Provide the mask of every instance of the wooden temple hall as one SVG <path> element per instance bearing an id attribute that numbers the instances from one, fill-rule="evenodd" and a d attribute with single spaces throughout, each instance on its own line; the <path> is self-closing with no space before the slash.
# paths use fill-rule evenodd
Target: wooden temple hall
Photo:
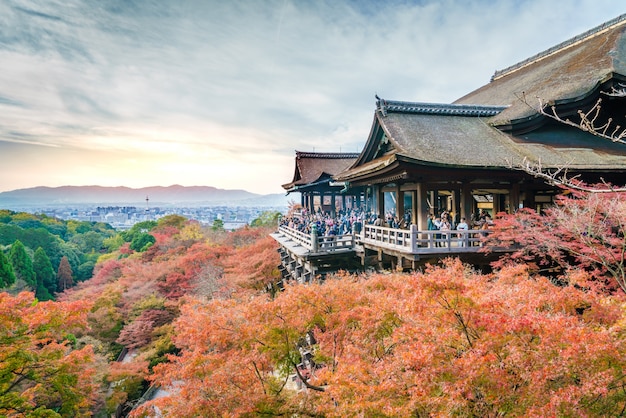
<path id="1" fill-rule="evenodd" d="M 607 182 L 622 185 L 626 182 L 626 15 L 622 15 L 606 23 L 525 60 L 495 73 L 487 84 L 449 104 L 396 101 L 377 97 L 372 124 L 365 146 L 359 154 L 297 153 L 294 180 L 283 186 L 288 193 L 300 192 L 302 206 L 310 210 L 335 214 L 338 210 L 352 208 L 383 215 L 390 213 L 408 221 L 404 228 L 414 235 L 399 237 L 403 232 L 387 231 L 385 227 L 361 229 L 356 237 L 354 250 L 366 264 L 369 253 L 375 252 L 379 262 L 389 256 L 398 265 L 413 267 L 428 254 L 445 255 L 451 252 L 466 253 L 475 251 L 476 246 L 466 245 L 472 234 L 453 231 L 444 246 L 436 245 L 427 229 L 427 216 L 448 210 L 457 223 L 463 216 L 470 223 L 473 215 L 482 209 L 493 216 L 499 212 L 512 212 L 524 207 L 540 210 L 553 202 L 560 189 L 518 168 L 527 164 L 547 172 L 566 168 L 570 177 L 576 176 L 587 183 Z M 289 253 L 288 241 L 277 234 L 282 249 Z"/>

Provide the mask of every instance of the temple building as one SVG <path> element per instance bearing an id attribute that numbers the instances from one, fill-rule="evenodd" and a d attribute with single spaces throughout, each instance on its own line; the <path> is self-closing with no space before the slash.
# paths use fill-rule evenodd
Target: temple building
<path id="1" fill-rule="evenodd" d="M 448 211 L 456 223 L 463 217 L 470 222 L 480 210 L 494 215 L 500 212 L 511 213 L 526 207 L 539 211 L 551 204 L 562 189 L 531 173 L 530 167 L 545 174 L 560 172 L 590 184 L 602 182 L 623 186 L 626 182 L 626 14 L 496 73 L 489 83 L 449 104 L 397 101 L 377 98 L 372 125 L 363 150 L 357 155 L 296 153 L 296 172 L 292 182 L 283 186 L 289 192 L 301 192 L 303 206 L 333 213 L 339 207 L 348 207 L 343 196 L 350 196 L 350 206 L 381 215 L 391 214 L 408 221 L 405 228 L 412 231 L 403 235 L 387 228 L 365 227 L 356 240 L 356 248 L 365 264 L 369 252 L 375 251 L 379 262 L 386 257 L 396 258 L 398 266 L 409 260 L 412 267 L 426 253 L 473 252 L 469 240 L 473 235 L 457 232 L 447 235 L 466 242 L 454 244 L 450 239 L 444 249 L 435 243 L 427 230 L 428 215 Z"/>
<path id="2" fill-rule="evenodd" d="M 358 153 L 321 153 L 296 151 L 294 176 L 291 182 L 282 186 L 288 193 L 297 192 L 301 193 L 301 206 L 311 212 L 322 211 L 334 215 L 338 207 L 343 209 L 361 206 L 360 193 L 355 195 L 343 193 L 343 184 L 337 184 L 333 182 L 333 177 L 351 166 L 359 155 Z"/>
<path id="3" fill-rule="evenodd" d="M 626 144 L 597 136 L 580 127 L 580 112 L 593 122 L 596 129 L 616 138 L 623 134 L 626 122 L 626 14 L 546 51 L 496 73 L 488 84 L 464 96 L 451 104 L 411 103 L 377 99 L 373 124 L 365 147 L 353 165 L 333 178 L 345 183 L 347 190 L 366 189 L 374 198 L 372 210 L 378 213 L 393 211 L 400 217 L 407 211 L 419 229 L 425 228 L 427 215 L 445 210 L 468 219 L 480 209 L 490 212 L 512 212 L 524 206 L 539 210 L 551 202 L 559 189 L 516 168 L 527 163 L 545 170 L 567 169 L 569 174 L 591 183 L 602 181 L 623 185 L 626 181 Z M 560 121 L 536 110 L 542 106 L 550 116 L 555 112 Z M 386 207 L 389 201 L 398 203 L 393 207 Z M 393 199 L 385 199 L 386 194 L 392 195 Z"/>

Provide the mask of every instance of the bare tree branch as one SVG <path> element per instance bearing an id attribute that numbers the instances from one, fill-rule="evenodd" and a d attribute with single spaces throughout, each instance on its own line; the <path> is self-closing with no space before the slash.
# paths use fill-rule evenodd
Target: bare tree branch
<path id="1" fill-rule="evenodd" d="M 603 178 L 601 181 L 604 188 L 596 186 L 587 186 L 578 179 L 578 175 L 570 177 L 568 174 L 567 165 L 551 170 L 543 168 L 540 161 L 537 163 L 532 163 L 526 158 L 519 164 L 513 164 L 509 159 L 507 162 L 509 168 L 517 170 L 523 171 L 537 178 L 544 180 L 549 185 L 592 193 L 605 193 L 626 192 L 626 187 L 615 187 L 608 183 Z"/>
<path id="2" fill-rule="evenodd" d="M 535 109 L 538 113 L 564 124 L 575 127 L 598 137 L 619 143 L 626 144 L 626 128 L 623 128 L 619 125 L 612 125 L 613 121 L 612 118 L 608 118 L 605 124 L 597 126 L 597 120 L 601 110 L 601 106 L 602 98 L 599 98 L 592 108 L 586 113 L 581 110 L 577 111 L 581 120 L 578 124 L 568 119 L 564 119 L 559 116 L 556 111 L 556 106 L 553 105 L 549 107 L 551 112 L 546 111 L 549 105 L 543 103 L 541 99 L 537 98 L 539 102 L 539 107 Z"/>

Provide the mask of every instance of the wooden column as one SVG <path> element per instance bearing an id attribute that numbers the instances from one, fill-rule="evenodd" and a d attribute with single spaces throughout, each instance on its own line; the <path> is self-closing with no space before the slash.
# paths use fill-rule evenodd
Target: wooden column
<path id="1" fill-rule="evenodd" d="M 474 206 L 473 198 L 471 192 L 471 185 L 463 181 L 461 189 L 461 217 L 465 217 L 469 225 L 471 221 L 471 216 L 473 212 Z"/>
<path id="2" fill-rule="evenodd" d="M 376 186 L 375 188 L 377 192 L 376 194 L 377 200 L 377 213 L 384 219 L 385 214 L 384 209 L 384 194 L 383 187 L 381 186 Z"/>
<path id="3" fill-rule="evenodd" d="M 520 188 L 519 183 L 513 183 L 512 186 L 509 198 L 510 209 L 510 213 L 514 213 L 518 211 L 520 203 Z"/>
<path id="4" fill-rule="evenodd" d="M 411 224 L 416 226 L 419 225 L 418 222 L 418 210 L 417 203 L 419 199 L 418 193 L 417 190 L 411 193 L 412 204 L 411 213 Z"/>
<path id="5" fill-rule="evenodd" d="M 400 190 L 400 186 L 401 185 L 397 184 L 396 189 L 396 216 L 399 223 L 402 218 L 404 214 L 404 194 L 405 193 Z"/>
<path id="6" fill-rule="evenodd" d="M 427 230 L 427 224 L 429 212 L 429 207 L 427 201 L 429 196 L 426 189 L 426 185 L 422 183 L 417 183 L 416 192 L 416 203 L 415 201 L 416 213 L 415 222 L 419 230 Z"/>
<path id="7" fill-rule="evenodd" d="M 335 193 L 331 193 L 331 207 L 330 216 L 334 218 L 336 215 L 336 197 Z"/>
<path id="8" fill-rule="evenodd" d="M 461 203 L 460 194 L 460 190 L 457 185 L 457 187 L 453 187 L 452 192 L 452 210 L 454 213 L 452 220 L 453 220 L 456 225 L 460 220 L 461 216 L 460 214 L 461 210 L 461 206 L 460 201 Z"/>

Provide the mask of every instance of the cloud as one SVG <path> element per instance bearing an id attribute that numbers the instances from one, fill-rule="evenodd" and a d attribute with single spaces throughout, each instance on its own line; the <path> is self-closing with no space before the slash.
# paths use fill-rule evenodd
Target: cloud
<path id="1" fill-rule="evenodd" d="M 364 144 L 371 125 L 375 93 L 387 99 L 432 102 L 450 102 L 487 82 L 494 71 L 512 64 L 616 16 L 614 0 L 563 1 L 557 6 L 550 0 L 461 1 L 332 1 L 304 2 L 288 0 L 249 1 L 159 0 L 11 0 L 0 4 L 0 61 L 7 64 L 0 73 L 0 140 L 57 147 L 68 163 L 74 154 L 94 159 L 104 155 L 121 162 L 124 172 L 131 173 L 120 156 L 131 152 L 138 174 L 132 179 L 145 185 L 199 182 L 193 171 L 211 173 L 205 184 L 224 187 L 211 181 L 252 181 L 237 188 L 280 190 L 280 185 L 290 179 L 292 166 L 294 150 L 357 151 Z M 88 168 L 92 184 L 111 174 Z M 220 176 L 211 168 L 201 168 L 204 163 L 222 169 Z M 41 174 L 40 183 L 51 180 L 50 172 Z M 158 169 L 155 161 L 166 166 L 176 169 Z M 0 190 L 13 188 L 6 180 Z"/>

